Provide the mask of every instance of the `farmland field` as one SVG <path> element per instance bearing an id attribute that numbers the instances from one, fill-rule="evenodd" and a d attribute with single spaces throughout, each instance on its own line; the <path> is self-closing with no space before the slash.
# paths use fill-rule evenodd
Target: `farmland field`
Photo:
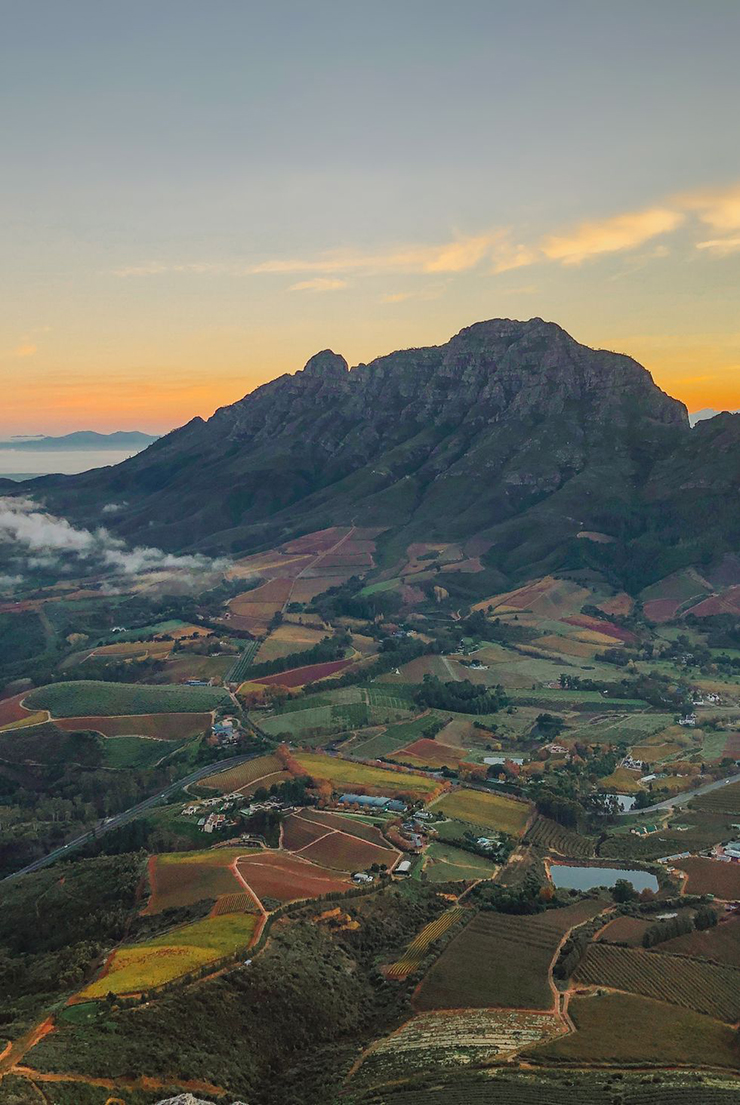
<path id="1" fill-rule="evenodd" d="M 424 870 L 425 880 L 431 883 L 438 883 L 450 881 L 471 881 L 491 878 L 498 868 L 493 861 L 450 844 L 443 843 L 435 840 L 428 845 L 425 854 L 426 858 Z"/>
<path id="2" fill-rule="evenodd" d="M 103 748 L 105 766 L 113 768 L 135 768 L 140 769 L 152 765 L 178 748 L 177 742 L 164 742 L 147 737 L 129 736 L 107 738 Z"/>
<path id="3" fill-rule="evenodd" d="M 259 646 L 257 662 L 262 663 L 285 657 L 309 649 L 317 644 L 326 636 L 327 628 L 321 629 L 284 622 L 274 630 Z"/>
<path id="4" fill-rule="evenodd" d="M 384 846 L 388 846 L 379 828 L 374 824 L 362 821 L 357 816 L 321 810 L 303 809 L 300 814 L 301 818 L 314 823 L 322 827 L 325 832 L 329 828 L 349 832 L 360 839 Z"/>
<path id="5" fill-rule="evenodd" d="M 80 680 L 53 684 L 38 688 L 27 696 L 27 704 L 35 709 L 48 709 L 53 716 L 66 717 L 147 714 L 158 712 L 183 712 L 202 713 L 229 702 L 227 693 L 220 689 L 208 687 L 160 686 Z"/>
<path id="6" fill-rule="evenodd" d="M 357 1084 L 377 1086 L 415 1075 L 438 1074 L 442 1072 L 507 1058 L 530 1046 L 545 1041 L 565 1030 L 560 1018 L 548 1013 L 522 1012 L 514 1010 L 453 1011 L 425 1013 L 418 1015 L 369 1050 L 352 1081 L 353 1086 Z M 449 1102 L 464 1100 L 450 1095 Z M 495 1097 L 497 1101 L 505 1102 L 505 1098 Z"/>
<path id="7" fill-rule="evenodd" d="M 243 888 L 229 866 L 233 859 L 252 850 L 216 849 L 204 856 L 202 862 L 181 861 L 177 853 L 165 854 L 153 857 L 149 860 L 149 878 L 151 889 L 151 896 L 144 913 L 155 914 L 167 909 L 184 907 L 205 899 L 216 899 L 221 896 L 241 892 Z"/>
<path id="8" fill-rule="evenodd" d="M 615 943 L 625 943 L 635 947 L 642 947 L 642 939 L 645 932 L 654 922 L 643 918 L 626 916 L 618 916 L 613 920 L 608 922 L 598 933 L 594 938 L 598 941 L 603 941 Z M 663 943 L 662 948 L 666 949 L 667 945 Z"/>
<path id="9" fill-rule="evenodd" d="M 686 859 L 677 860 L 674 865 L 688 875 L 686 892 L 690 894 L 713 894 L 721 900 L 734 900 L 740 898 L 740 863 L 736 863 L 697 857 L 690 857 Z"/>
<path id="10" fill-rule="evenodd" d="M 199 785 L 226 793 L 244 790 L 248 785 L 277 773 L 282 773 L 286 778 L 290 776 L 285 770 L 282 762 L 278 756 L 271 754 L 254 758 L 225 771 L 204 778 Z M 273 782 L 267 782 L 268 789 Z"/>
<path id="11" fill-rule="evenodd" d="M 696 798 L 692 803 L 692 808 L 712 813 L 725 814 L 740 818 L 740 781 L 719 788 Z"/>
<path id="12" fill-rule="evenodd" d="M 292 688 L 297 687 L 338 674 L 355 661 L 351 659 L 344 659 L 290 669 L 282 673 L 258 677 L 253 681 L 262 685 L 279 685 Z"/>
<path id="13" fill-rule="evenodd" d="M 434 812 L 442 812 L 445 816 L 470 823 L 474 825 L 506 832 L 519 837 L 524 830 L 531 811 L 529 804 L 503 795 L 465 789 L 458 789 L 442 796 L 434 805 Z"/>
<path id="14" fill-rule="evenodd" d="M 425 926 L 409 945 L 401 957 L 395 962 L 387 967 L 385 971 L 386 977 L 401 980 L 406 978 L 418 968 L 427 953 L 430 946 L 442 937 L 465 913 L 464 907 L 454 906 Z"/>
<path id="15" fill-rule="evenodd" d="M 448 945 L 425 977 L 414 997 L 414 1007 L 421 1011 L 464 1007 L 475 1008 L 498 1006 L 544 1010 L 553 1008 L 554 998 L 549 982 L 549 969 L 561 939 L 569 929 L 596 915 L 604 908 L 604 901 L 588 899 L 563 908 L 532 916 L 517 916 L 481 911 Z"/>
<path id="16" fill-rule="evenodd" d="M 23 699 L 29 694 L 25 691 L 17 695 L 0 700 L 0 727 L 5 727 L 28 719 L 31 713 L 31 709 L 24 709 L 20 704 Z"/>
<path id="17" fill-rule="evenodd" d="M 606 986 L 678 1005 L 734 1023 L 740 1016 L 740 970 L 728 967 L 658 952 L 618 947 L 600 942 L 589 946 L 585 956 L 574 973 L 574 980 L 589 985 Z"/>
<path id="18" fill-rule="evenodd" d="M 455 769 L 464 758 L 460 750 L 445 746 L 436 740 L 423 738 L 417 740 L 394 753 L 391 758 L 417 766 L 436 768 L 446 766 Z"/>
<path id="19" fill-rule="evenodd" d="M 526 842 L 557 853 L 562 856 L 576 858 L 590 858 L 594 853 L 594 843 L 591 838 L 567 829 L 542 815 L 538 815 L 526 835 Z"/>
<path id="20" fill-rule="evenodd" d="M 89 716 L 60 718 L 54 721 L 57 726 L 70 731 L 87 729 L 100 732 L 107 737 L 132 736 L 149 736 L 164 741 L 184 740 L 209 730 L 212 716 L 208 713 L 172 713 L 159 714 L 138 714 L 126 716 Z"/>
<path id="21" fill-rule="evenodd" d="M 337 872 L 327 870 L 311 863 L 285 854 L 264 852 L 257 856 L 251 857 L 238 863 L 239 872 L 260 899 L 267 897 L 283 902 L 312 898 L 328 893 L 345 890 L 353 885 L 351 880 Z"/>
<path id="22" fill-rule="evenodd" d="M 540 1061 L 551 1060 L 577 1063 L 636 1064 L 679 1065 L 693 1068 L 710 1067 L 738 1067 L 738 1056 L 732 1028 L 699 1013 L 645 997 L 620 992 L 572 998 L 568 1011 L 577 1031 L 535 1049 L 531 1058 Z"/>
<path id="23" fill-rule="evenodd" d="M 336 790 L 361 785 L 368 791 L 390 795 L 408 793 L 430 796 L 439 788 L 439 780 L 420 775 L 376 767 L 344 760 L 337 757 L 308 753 L 297 753 L 294 758 L 303 772 L 315 778 L 328 780 Z"/>
<path id="24" fill-rule="evenodd" d="M 696 930 L 663 943 L 660 947 L 662 951 L 678 953 L 716 961 L 736 967 L 740 967 L 740 917 L 734 916 L 725 920 L 721 920 L 718 925 L 703 931 Z"/>
<path id="25" fill-rule="evenodd" d="M 205 965 L 247 947 L 253 936 L 257 920 L 255 914 L 233 913 L 203 920 L 170 931 L 143 943 L 123 945 L 114 952 L 103 974 L 80 992 L 80 1000 L 104 997 L 110 992 L 117 994 L 136 993 L 163 985 Z"/>
<path id="26" fill-rule="evenodd" d="M 377 863 L 390 867 L 398 857 L 398 852 L 387 845 L 379 846 L 343 832 L 329 830 L 328 834 L 304 847 L 300 854 L 302 858 L 307 859 L 323 867 L 348 873 L 366 869 Z"/>

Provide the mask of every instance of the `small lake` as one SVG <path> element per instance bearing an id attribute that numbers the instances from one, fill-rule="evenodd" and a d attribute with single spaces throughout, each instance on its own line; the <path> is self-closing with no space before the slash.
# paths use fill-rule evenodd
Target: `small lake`
<path id="1" fill-rule="evenodd" d="M 556 887 L 585 891 L 601 886 L 613 887 L 617 880 L 623 879 L 631 883 L 637 892 L 647 889 L 657 892 L 659 888 L 657 877 L 651 873 L 640 870 L 625 870 L 599 867 L 553 864 L 550 869 L 551 878 Z"/>
<path id="2" fill-rule="evenodd" d="M 632 810 L 636 802 L 636 798 L 634 795 L 614 794 L 606 794 L 605 797 L 616 799 L 619 805 L 620 810 L 626 812 Z"/>
<path id="3" fill-rule="evenodd" d="M 520 765 L 524 763 L 524 757 L 503 755 L 498 755 L 496 756 L 491 756 L 484 758 L 483 762 L 488 765 L 502 764 L 507 761 Z"/>

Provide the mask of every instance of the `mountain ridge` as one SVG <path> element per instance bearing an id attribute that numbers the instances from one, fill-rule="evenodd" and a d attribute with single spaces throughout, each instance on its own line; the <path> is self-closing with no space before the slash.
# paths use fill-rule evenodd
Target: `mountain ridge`
<path id="1" fill-rule="evenodd" d="M 499 318 L 467 326 L 443 345 L 396 351 L 350 369 L 343 357 L 328 348 L 314 355 L 300 372 L 279 376 L 206 420 L 195 418 L 120 465 L 72 477 L 49 477 L 27 485 L 65 515 L 91 525 L 108 498 L 127 504 L 113 523 L 120 536 L 176 550 L 240 553 L 329 525 L 354 522 L 383 527 L 411 541 L 420 535 L 455 539 L 483 535 L 495 551 L 490 557 L 505 578 L 567 562 L 577 530 L 587 529 L 639 538 L 660 512 L 677 542 L 700 539 L 671 474 L 688 462 L 702 469 L 707 463 L 691 443 L 702 427 L 691 431 L 685 406 L 658 388 L 648 371 L 627 355 L 584 347 L 555 324 L 536 318 L 523 322 Z M 732 460 L 740 451 L 740 436 L 733 421 L 726 428 Z"/>

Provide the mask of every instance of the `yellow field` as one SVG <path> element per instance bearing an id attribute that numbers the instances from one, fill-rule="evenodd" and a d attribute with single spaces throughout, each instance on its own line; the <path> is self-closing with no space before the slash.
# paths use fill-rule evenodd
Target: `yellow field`
<path id="1" fill-rule="evenodd" d="M 308 753 L 298 753 L 293 757 L 306 774 L 316 778 L 328 780 L 337 789 L 348 788 L 358 785 L 392 795 L 396 793 L 415 792 L 421 795 L 432 795 L 439 787 L 439 781 L 422 775 L 388 770 L 345 760 L 332 756 Z"/>
<path id="2" fill-rule="evenodd" d="M 249 784 L 267 776 L 284 771 L 283 765 L 277 756 L 269 754 L 248 761 L 226 771 L 201 779 L 201 785 L 225 793 L 240 790 Z"/>
<path id="3" fill-rule="evenodd" d="M 175 865 L 179 866 L 191 864 L 208 864 L 216 866 L 228 866 L 239 856 L 251 854 L 259 849 L 244 847 L 224 847 L 185 852 L 163 853 L 158 854 L 156 858 L 159 865 Z"/>
<path id="4" fill-rule="evenodd" d="M 643 789 L 640 783 L 640 776 L 638 772 L 619 767 L 609 775 L 598 780 L 599 785 L 608 790 L 612 790 L 622 793 L 631 794 L 636 793 Z"/>
<path id="5" fill-rule="evenodd" d="M 254 933 L 257 920 L 254 914 L 234 913 L 209 918 L 183 927 L 141 944 L 124 945 L 114 953 L 104 974 L 81 991 L 78 997 L 83 1000 L 103 997 L 110 992 L 117 994 L 134 994 L 160 986 L 216 960 L 247 947 Z"/>
<path id="6" fill-rule="evenodd" d="M 316 645 L 326 636 L 327 630 L 320 630 L 290 623 L 285 623 L 276 628 L 261 645 L 255 659 L 255 663 L 262 663 L 284 657 L 294 653 L 303 651 Z"/>
<path id="7" fill-rule="evenodd" d="M 465 909 L 459 905 L 448 910 L 435 920 L 426 925 L 410 944 L 399 960 L 389 966 L 386 970 L 387 977 L 402 980 L 418 968 L 425 956 L 429 946 L 447 932 L 465 913 Z"/>
<path id="8" fill-rule="evenodd" d="M 433 804 L 433 808 L 449 817 L 464 821 L 483 827 L 503 831 L 519 837 L 524 830 L 531 811 L 529 804 L 502 795 L 466 789 L 458 789 L 443 796 Z"/>
<path id="9" fill-rule="evenodd" d="M 597 650 L 597 646 L 584 641 L 552 634 L 536 639 L 532 643 L 535 648 L 541 648 L 567 655 L 571 655 L 583 658 L 591 658 Z"/>
<path id="10" fill-rule="evenodd" d="M 18 721 L 8 723 L 0 727 L 0 732 L 7 730 L 14 730 L 34 725 L 41 724 L 47 720 L 47 711 L 37 711 Z"/>

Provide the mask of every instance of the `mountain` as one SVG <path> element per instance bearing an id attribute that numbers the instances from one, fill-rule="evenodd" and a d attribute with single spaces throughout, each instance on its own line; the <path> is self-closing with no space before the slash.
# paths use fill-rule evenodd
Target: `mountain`
<path id="1" fill-rule="evenodd" d="M 348 522 L 388 527 L 387 541 L 479 538 L 489 566 L 510 579 L 587 560 L 623 573 L 645 547 L 653 558 L 654 536 L 664 530 L 684 556 L 698 556 L 697 541 L 727 541 L 737 525 L 730 511 L 720 512 L 703 531 L 686 505 L 696 498 L 682 486 L 723 486 L 740 453 L 740 417 L 728 415 L 691 431 L 685 406 L 658 389 L 648 372 L 629 356 L 582 346 L 558 326 L 537 318 L 522 322 L 500 318 L 466 327 L 444 345 L 395 352 L 350 370 L 345 359 L 328 349 L 313 356 L 302 371 L 275 379 L 205 421 L 198 417 L 122 464 L 76 476 L 42 478 L 24 487 L 40 492 L 57 511 L 86 525 L 96 524 L 105 502 L 126 503 L 113 525 L 119 535 L 168 548 L 234 553 L 271 545 L 299 533 Z M 592 542 L 574 540 L 583 529 L 615 536 L 615 548 L 584 551 Z M 718 464 L 704 454 L 703 442 L 720 437 L 727 452 Z"/>
<path id="2" fill-rule="evenodd" d="M 714 418 L 721 413 L 727 413 L 729 412 L 720 412 L 711 408 L 704 408 L 700 410 L 692 413 L 689 416 L 690 423 L 692 427 L 702 421 Z M 738 414 L 740 411 L 737 410 L 729 413 Z"/>
<path id="3" fill-rule="evenodd" d="M 78 431 L 59 436 L 16 437 L 6 441 L 0 441 L 0 448 L 10 448 L 17 450 L 76 449 L 84 450 L 91 449 L 103 450 L 105 449 L 118 450 L 130 448 L 140 450 L 145 448 L 157 440 L 157 436 L 137 431 L 119 431 L 105 434 L 89 431 Z"/>

